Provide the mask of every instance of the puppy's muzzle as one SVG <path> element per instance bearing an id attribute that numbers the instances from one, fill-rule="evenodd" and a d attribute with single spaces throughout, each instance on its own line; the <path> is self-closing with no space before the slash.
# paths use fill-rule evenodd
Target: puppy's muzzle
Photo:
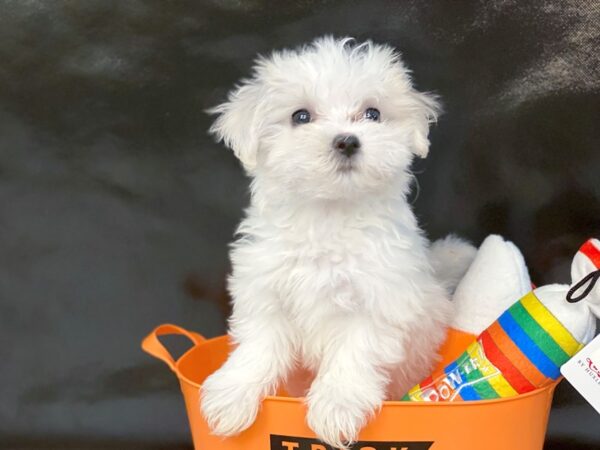
<path id="1" fill-rule="evenodd" d="M 335 149 L 345 156 L 350 157 L 357 153 L 361 146 L 360 142 L 357 136 L 352 134 L 338 134 L 333 140 L 333 148 Z"/>

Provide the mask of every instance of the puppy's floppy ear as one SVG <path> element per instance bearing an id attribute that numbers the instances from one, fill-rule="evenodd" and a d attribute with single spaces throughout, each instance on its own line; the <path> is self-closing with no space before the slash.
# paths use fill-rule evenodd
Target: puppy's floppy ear
<path id="1" fill-rule="evenodd" d="M 418 157 L 423 158 L 427 157 L 430 143 L 428 138 L 429 130 L 429 124 L 435 122 L 442 109 L 437 96 L 429 93 L 423 93 L 413 90 L 410 95 L 412 100 L 411 108 L 414 115 L 413 140 L 413 151 Z"/>
<path id="2" fill-rule="evenodd" d="M 262 89 L 255 80 L 244 80 L 242 84 L 230 92 L 227 101 L 206 112 L 219 115 L 208 131 L 215 135 L 217 139 L 232 149 L 247 171 L 252 172 L 256 166 L 260 135 L 261 121 L 257 114 L 264 99 L 261 93 Z"/>

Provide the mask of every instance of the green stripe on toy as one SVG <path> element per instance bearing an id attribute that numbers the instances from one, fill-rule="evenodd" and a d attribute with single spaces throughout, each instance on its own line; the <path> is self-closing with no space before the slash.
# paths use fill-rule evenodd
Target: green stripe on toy
<path id="1" fill-rule="evenodd" d="M 515 321 L 522 327 L 527 334 L 544 353 L 550 359 L 558 366 L 561 366 L 566 360 L 570 359 L 570 355 L 563 350 L 554 340 L 542 324 L 544 323 L 542 319 L 537 320 L 529 314 L 521 302 L 518 302 L 509 309 L 510 312 Z M 545 324 L 550 328 L 552 324 Z"/>

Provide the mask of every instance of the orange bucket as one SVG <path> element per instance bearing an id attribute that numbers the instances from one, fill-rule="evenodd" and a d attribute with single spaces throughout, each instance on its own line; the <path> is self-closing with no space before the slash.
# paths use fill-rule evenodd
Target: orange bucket
<path id="1" fill-rule="evenodd" d="M 361 450 L 542 450 L 555 385 L 512 398 L 482 401 L 437 403 L 388 401 L 384 403 L 379 413 L 360 433 L 359 441 L 352 449 Z M 151 355 L 165 362 L 178 377 L 185 401 L 191 428 L 195 450 L 331 450 L 316 439 L 314 434 L 305 423 L 305 406 L 302 399 L 276 396 L 266 397 L 255 422 L 250 428 L 235 437 L 223 438 L 211 435 L 207 425 L 200 413 L 199 400 L 199 389 L 203 381 L 224 363 L 230 351 L 230 344 L 226 335 L 208 340 L 196 333 L 190 332 L 174 325 L 165 324 L 158 327 L 143 340 L 142 348 Z M 187 336 L 195 345 L 176 361 L 160 342 L 157 336 L 174 334 Z M 448 340 L 442 349 L 443 363 L 453 359 L 463 352 L 473 337 L 450 329 Z"/>

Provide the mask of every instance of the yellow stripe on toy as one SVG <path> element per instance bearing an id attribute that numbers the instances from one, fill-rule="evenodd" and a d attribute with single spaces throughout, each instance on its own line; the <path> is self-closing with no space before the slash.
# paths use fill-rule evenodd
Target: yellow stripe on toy
<path id="1" fill-rule="evenodd" d="M 532 317 L 535 317 L 537 322 L 541 324 L 552 337 L 555 342 L 568 354 L 573 354 L 579 350 L 581 344 L 575 340 L 569 331 L 565 329 L 562 325 L 548 310 L 539 300 L 535 295 L 531 292 L 522 299 L 521 302 L 524 307 Z"/>
<path id="2" fill-rule="evenodd" d="M 421 389 L 419 385 L 417 385 L 411 389 L 408 394 L 413 399 L 416 401 L 426 401 L 426 400 L 422 395 Z"/>

